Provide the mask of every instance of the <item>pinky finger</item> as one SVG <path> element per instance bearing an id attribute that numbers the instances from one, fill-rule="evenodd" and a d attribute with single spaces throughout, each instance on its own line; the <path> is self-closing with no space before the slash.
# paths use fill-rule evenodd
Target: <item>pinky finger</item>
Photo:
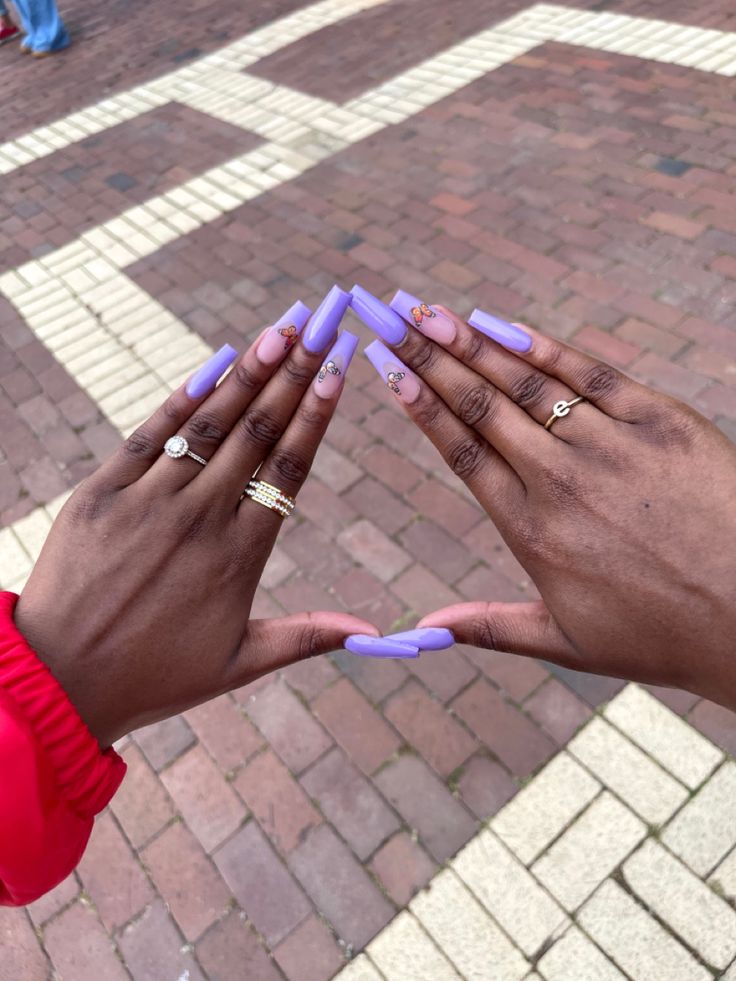
<path id="1" fill-rule="evenodd" d="M 219 380 L 236 358 L 238 352 L 227 343 L 211 356 L 191 377 L 168 397 L 149 419 L 144 422 L 125 439 L 115 453 L 105 462 L 92 479 L 100 482 L 110 489 L 119 489 L 128 486 L 141 478 L 161 454 L 166 441 L 177 432 L 215 388 Z"/>

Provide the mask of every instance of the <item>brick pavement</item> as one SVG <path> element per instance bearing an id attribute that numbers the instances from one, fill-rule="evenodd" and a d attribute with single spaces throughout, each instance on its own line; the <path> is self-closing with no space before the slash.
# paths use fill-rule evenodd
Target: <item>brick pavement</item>
<path id="1" fill-rule="evenodd" d="M 194 344 L 194 353 L 228 340 L 241 345 L 297 296 L 313 303 L 332 281 L 360 281 L 382 295 L 400 286 L 466 311 L 476 303 L 538 325 L 691 402 L 736 437 L 735 202 L 736 117 L 730 76 L 549 40 L 418 112 L 370 136 L 334 146 L 328 159 L 220 212 L 187 211 L 187 223 L 120 261 L 133 304 Z M 13 944 L 8 977 L 45 978 L 51 964 L 62 977 L 158 979 L 173 969 L 190 977 L 325 980 L 378 933 L 451 856 L 621 687 L 621 683 L 464 648 L 409 664 L 365 662 L 342 652 L 301 666 L 127 738 L 121 748 L 131 770 L 76 875 L 27 911 L 2 913 L 3 953 Z M 288 523 L 269 565 L 255 607 L 262 615 L 312 606 L 356 610 L 386 628 L 458 598 L 527 598 L 534 589 L 489 523 L 358 360 L 310 482 L 300 496 L 300 520 Z M 0 273 L 28 261 L 53 262 L 56 250 L 129 209 L 265 144 L 268 125 L 251 128 L 230 109 L 182 93 L 188 104 L 164 101 L 3 176 Z M 63 494 L 109 452 L 132 409 L 159 391 L 140 387 L 140 372 L 93 383 L 38 322 L 33 307 L 13 291 L 0 307 L 0 527 L 3 582 L 22 580 L 52 512 Z M 89 73 L 101 78 L 103 96 L 176 70 L 300 4 L 260 3 L 243 12 L 224 5 L 183 21 L 176 8 L 148 8 L 145 44 L 124 48 L 142 33 L 142 8 L 134 18 L 103 2 L 77 48 L 42 65 L 18 64 L 4 48 L 0 63 L 13 111 L 4 139 L 89 103 Z M 351 98 L 524 8 L 523 3 L 468 3 L 450 23 L 443 4 L 422 4 L 422 31 L 415 30 L 418 3 L 393 0 L 344 18 L 248 64 L 248 75 L 324 99 Z M 728 753 L 736 753 L 736 727 L 729 712 L 681 693 L 656 693 Z M 733 15 L 721 1 L 708 5 L 606 4 L 607 9 L 734 31 Z M 112 379 L 116 403 L 88 393 Z M 64 280 L 73 321 L 78 280 Z M 70 8 L 69 24 L 81 24 L 81 8 Z"/>

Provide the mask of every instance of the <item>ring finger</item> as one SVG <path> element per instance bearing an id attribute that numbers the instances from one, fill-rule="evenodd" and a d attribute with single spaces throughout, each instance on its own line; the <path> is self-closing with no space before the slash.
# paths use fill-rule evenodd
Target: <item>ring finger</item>
<path id="1" fill-rule="evenodd" d="M 498 343 L 503 328 L 512 328 L 505 335 L 506 344 L 531 347 L 531 340 L 520 325 L 510 325 L 480 311 L 475 311 L 471 327 L 445 307 L 431 306 L 400 290 L 392 300 L 390 306 L 415 328 L 441 345 L 458 360 L 491 382 L 542 426 L 555 426 L 554 436 L 566 442 L 574 443 L 585 438 L 592 426 L 603 422 L 602 413 L 593 405 L 580 403 L 568 409 L 569 403 L 580 396 L 570 386 L 529 363 Z M 490 331 L 495 331 L 496 340 L 492 339 Z M 564 425 L 559 424 L 564 417 Z"/>
<path id="2" fill-rule="evenodd" d="M 202 468 L 201 460 L 209 461 L 243 413 L 264 387 L 296 341 L 311 313 L 307 306 L 297 300 L 273 325 L 264 330 L 234 366 L 222 382 L 171 437 L 166 443 L 167 450 L 160 455 L 146 476 L 146 480 L 155 480 L 159 489 L 177 490 L 199 475 Z M 210 387 L 209 367 L 205 365 L 205 370 L 194 375 L 187 384 L 187 393 L 196 397 L 201 387 Z"/>

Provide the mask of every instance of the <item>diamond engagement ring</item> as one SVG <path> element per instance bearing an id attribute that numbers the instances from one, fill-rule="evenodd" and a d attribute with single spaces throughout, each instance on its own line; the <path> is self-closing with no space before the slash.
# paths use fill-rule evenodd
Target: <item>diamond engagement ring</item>
<path id="1" fill-rule="evenodd" d="M 173 459 L 178 459 L 187 456 L 204 466 L 208 461 L 200 456 L 190 451 L 188 442 L 182 435 L 177 435 L 168 439 L 164 446 L 164 451 L 166 455 Z"/>
<path id="2" fill-rule="evenodd" d="M 552 414 L 544 426 L 545 430 L 550 430 L 555 421 L 568 415 L 572 407 L 587 400 L 583 397 L 579 396 L 569 401 L 563 400 L 558 401 L 553 407 Z"/>

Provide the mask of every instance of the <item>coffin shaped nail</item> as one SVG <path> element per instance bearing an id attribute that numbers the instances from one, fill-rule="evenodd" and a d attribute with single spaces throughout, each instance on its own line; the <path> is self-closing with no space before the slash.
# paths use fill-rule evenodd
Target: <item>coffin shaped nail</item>
<path id="1" fill-rule="evenodd" d="M 231 345 L 225 344 L 206 361 L 189 380 L 186 386 L 186 394 L 193 399 L 198 399 L 210 393 L 215 387 L 219 379 L 237 357 L 238 353 Z"/>
<path id="2" fill-rule="evenodd" d="M 447 345 L 453 342 L 457 332 L 454 322 L 447 316 L 413 295 L 402 290 L 398 290 L 390 302 L 390 307 L 429 338 L 442 345 Z"/>
<path id="3" fill-rule="evenodd" d="M 351 294 L 344 291 L 335 285 L 328 292 L 311 318 L 304 332 L 303 339 L 304 346 L 310 353 L 317 353 L 323 350 L 335 334 L 343 316 L 351 301 Z"/>
<path id="4" fill-rule="evenodd" d="M 416 376 L 397 358 L 395 354 L 380 341 L 376 340 L 366 346 L 365 353 L 389 389 L 401 400 L 409 404 L 416 400 L 420 392 L 420 385 Z"/>
<path id="5" fill-rule="evenodd" d="M 296 301 L 279 320 L 274 323 L 261 337 L 256 352 L 257 359 L 265 364 L 274 364 L 280 361 L 294 344 L 310 316 L 312 311 L 302 301 Z"/>
<path id="6" fill-rule="evenodd" d="M 383 658 L 416 658 L 420 654 L 417 646 L 398 642 L 382 637 L 375 638 L 368 635 L 351 635 L 345 641 L 345 649 L 355 654 Z"/>
<path id="7" fill-rule="evenodd" d="M 417 646 L 422 650 L 441 650 L 446 649 L 454 645 L 455 639 L 451 631 L 445 628 L 416 628 L 414 629 L 388 635 L 383 639 Z"/>
<path id="8" fill-rule="evenodd" d="M 318 373 L 314 383 L 314 390 L 317 395 L 326 399 L 334 396 L 342 384 L 349 365 L 358 344 L 358 337 L 348 331 L 342 331 L 326 358 Z"/>
<path id="9" fill-rule="evenodd" d="M 509 349 L 523 353 L 529 351 L 532 345 L 532 337 L 517 326 L 476 308 L 468 319 L 468 323 L 473 327 L 499 343 Z"/>
<path id="10" fill-rule="evenodd" d="M 400 345 L 407 335 L 407 326 L 403 319 L 394 310 L 358 284 L 352 287 L 352 296 L 351 305 L 354 311 L 366 325 L 388 343 L 394 345 Z"/>

